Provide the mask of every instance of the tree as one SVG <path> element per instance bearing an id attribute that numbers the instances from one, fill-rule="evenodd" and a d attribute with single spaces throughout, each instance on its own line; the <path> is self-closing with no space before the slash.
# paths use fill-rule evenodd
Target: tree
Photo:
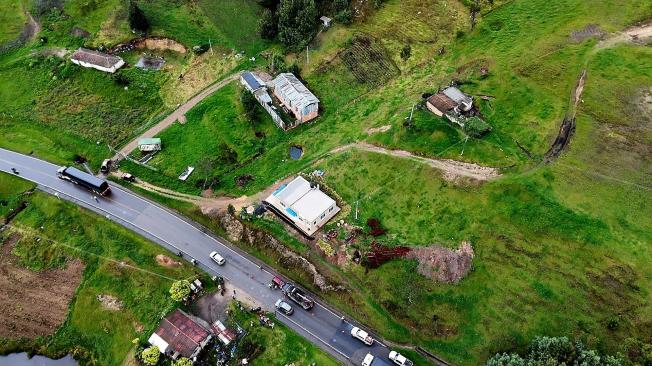
<path id="1" fill-rule="evenodd" d="M 159 360 L 160 356 L 160 352 L 158 347 L 156 346 L 151 346 L 151 347 L 144 349 L 141 353 L 141 359 L 144 364 L 149 366 L 153 366 L 157 364 Z"/>
<path id="2" fill-rule="evenodd" d="M 198 172 L 204 177 L 204 181 L 202 185 L 202 190 L 205 189 L 209 178 L 215 167 L 215 160 L 209 156 L 204 156 L 198 161 L 197 166 Z"/>
<path id="3" fill-rule="evenodd" d="M 182 301 L 187 298 L 190 294 L 191 290 L 190 283 L 188 280 L 180 280 L 173 283 L 169 291 L 171 298 L 175 301 Z"/>
<path id="4" fill-rule="evenodd" d="M 193 364 L 191 360 L 187 358 L 183 357 L 180 358 L 171 364 L 173 365 L 171 366 L 192 366 Z"/>
<path id="5" fill-rule="evenodd" d="M 400 56 L 402 60 L 406 61 L 407 60 L 411 57 L 411 47 L 408 43 L 408 45 L 406 45 L 402 48 Z"/>
<path id="6" fill-rule="evenodd" d="M 149 29 L 150 25 L 142 10 L 138 6 L 133 0 L 131 0 L 129 6 L 129 18 L 128 16 L 130 26 L 132 29 L 141 32 L 145 32 Z"/>
<path id="7" fill-rule="evenodd" d="M 498 354 L 493 357 L 487 361 L 487 366 L 525 366 L 525 361 L 517 354 L 513 354 L 501 353 L 503 354 Z"/>
<path id="8" fill-rule="evenodd" d="M 257 122 L 257 114 L 258 102 L 253 94 L 246 89 L 242 87 L 240 94 L 240 100 L 245 114 L 250 122 Z"/>
<path id="9" fill-rule="evenodd" d="M 349 0 L 334 0 L 333 5 L 334 9 L 336 13 L 335 18 L 338 22 L 345 24 L 350 24 L 352 20 L 352 13 L 349 4 Z"/>
<path id="10" fill-rule="evenodd" d="M 275 39 L 278 33 L 278 20 L 276 16 L 272 10 L 268 9 L 264 9 L 263 13 L 259 21 L 258 26 L 258 32 L 262 39 L 271 40 Z"/>
<path id="11" fill-rule="evenodd" d="M 278 22 L 278 37 L 280 41 L 290 49 L 297 50 L 304 48 L 311 40 L 315 30 L 318 12 L 314 0 L 282 0 L 277 10 Z"/>

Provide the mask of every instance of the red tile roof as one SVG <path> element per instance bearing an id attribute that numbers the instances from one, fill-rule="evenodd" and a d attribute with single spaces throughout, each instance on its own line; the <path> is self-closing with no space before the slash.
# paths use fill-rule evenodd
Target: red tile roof
<path id="1" fill-rule="evenodd" d="M 457 103 L 443 93 L 438 93 L 429 97 L 427 101 L 436 108 L 442 112 L 446 112 L 456 107 Z"/>
<path id="2" fill-rule="evenodd" d="M 177 352 L 184 357 L 190 358 L 203 341 L 209 336 L 209 332 L 202 326 L 192 319 L 189 315 L 178 309 L 163 319 L 163 320 L 155 332 L 158 336 L 167 342 L 172 350 Z"/>

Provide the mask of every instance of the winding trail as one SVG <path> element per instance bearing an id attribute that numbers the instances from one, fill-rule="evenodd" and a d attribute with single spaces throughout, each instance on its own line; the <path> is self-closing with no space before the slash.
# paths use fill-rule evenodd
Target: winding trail
<path id="1" fill-rule="evenodd" d="M 481 166 L 481 165 L 448 159 L 436 159 L 419 156 L 404 150 L 394 150 L 381 147 L 364 142 L 357 142 L 355 143 L 347 144 L 331 150 L 329 154 L 335 154 L 353 149 L 383 154 L 412 160 L 428 165 L 443 172 L 443 178 L 450 181 L 454 181 L 460 178 L 469 178 L 480 181 L 488 181 L 497 178 L 501 175 L 497 168 Z"/>
<path id="2" fill-rule="evenodd" d="M 169 115 L 152 127 L 143 133 L 133 139 L 120 149 L 114 156 L 112 160 L 117 162 L 132 152 L 137 147 L 139 139 L 146 138 L 150 138 L 155 136 L 178 120 L 185 122 L 185 114 L 196 105 L 215 92 L 238 78 L 240 74 L 239 73 L 235 73 L 216 83 L 206 88 L 189 100 L 180 106 Z"/>

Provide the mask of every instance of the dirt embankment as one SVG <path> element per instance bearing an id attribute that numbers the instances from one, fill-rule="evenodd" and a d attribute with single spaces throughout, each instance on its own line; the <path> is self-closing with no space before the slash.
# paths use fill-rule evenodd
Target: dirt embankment
<path id="1" fill-rule="evenodd" d="M 558 134 L 550 148 L 544 155 L 544 161 L 548 163 L 557 158 L 568 145 L 575 130 L 577 109 L 579 103 L 581 99 L 587 75 L 587 71 L 583 70 L 580 75 L 576 87 L 573 92 L 571 99 L 571 110 L 564 118 L 561 124 Z"/>
<path id="2" fill-rule="evenodd" d="M 185 54 L 188 50 L 184 45 L 170 38 L 158 37 L 147 37 L 145 38 L 138 38 L 112 46 L 109 53 L 117 53 L 130 51 L 136 49 L 143 49 L 164 51 L 169 50 Z"/>
<path id="3" fill-rule="evenodd" d="M 0 249 L 0 338 L 14 339 L 23 337 L 32 338 L 50 335 L 63 323 L 67 316 L 69 304 L 73 297 L 77 288 L 81 282 L 84 264 L 78 259 L 67 262 L 65 269 L 50 269 L 36 272 L 21 266 L 18 257 L 10 253 L 21 237 L 19 233 L 8 234 Z"/>
<path id="4" fill-rule="evenodd" d="M 405 257 L 410 258 L 417 259 L 419 263 L 418 268 L 418 272 L 424 276 L 443 283 L 457 283 L 466 276 L 472 267 L 472 260 L 474 256 L 474 252 L 470 242 L 462 242 L 459 248 L 454 250 L 435 245 L 427 247 L 413 248 Z"/>

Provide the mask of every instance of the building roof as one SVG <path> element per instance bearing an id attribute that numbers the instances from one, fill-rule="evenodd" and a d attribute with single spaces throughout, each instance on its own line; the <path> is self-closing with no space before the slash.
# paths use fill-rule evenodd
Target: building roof
<path id="1" fill-rule="evenodd" d="M 161 144 L 161 139 L 159 138 L 143 138 L 138 141 L 138 145 L 152 145 Z"/>
<path id="2" fill-rule="evenodd" d="M 154 339 L 159 342 L 162 341 L 168 344 L 170 349 L 179 353 L 181 356 L 191 358 L 195 351 L 206 338 L 210 336 L 210 332 L 182 310 L 177 309 L 165 318 L 162 321 L 157 329 L 154 333 L 161 339 Z"/>
<path id="3" fill-rule="evenodd" d="M 251 90 L 256 90 L 265 86 L 263 82 L 256 75 L 251 72 L 243 72 L 242 75 L 242 79 L 244 80 Z"/>
<path id="4" fill-rule="evenodd" d="M 272 194 L 285 205 L 287 214 L 291 216 L 298 216 L 306 221 L 311 222 L 316 219 L 335 203 L 333 199 L 317 188 L 313 188 L 307 180 L 299 176 L 288 184 L 278 189 Z"/>
<path id="5" fill-rule="evenodd" d="M 320 19 L 323 22 L 330 22 L 332 19 L 326 16 L 321 16 Z"/>
<path id="6" fill-rule="evenodd" d="M 291 73 L 280 73 L 273 81 L 274 88 L 276 93 L 282 95 L 293 107 L 298 106 L 300 110 L 309 105 L 319 102 L 319 99 L 311 92 Z"/>
<path id="7" fill-rule="evenodd" d="M 302 217 L 306 220 L 310 222 L 314 221 L 330 207 L 336 202 L 320 190 L 314 189 L 308 192 L 295 202 L 292 207 L 296 212 L 300 212 Z"/>
<path id="8" fill-rule="evenodd" d="M 457 103 L 443 93 L 438 93 L 429 97 L 426 101 L 442 112 L 446 112 L 456 107 Z"/>
<path id="9" fill-rule="evenodd" d="M 472 98 L 462 92 L 462 91 L 455 87 L 449 87 L 445 89 L 441 92 L 444 94 L 456 103 L 461 104 L 461 103 L 468 104 L 473 102 Z"/>
<path id="10" fill-rule="evenodd" d="M 111 68 L 122 62 L 123 62 L 122 58 L 97 51 L 84 48 L 80 48 L 75 51 L 71 57 L 72 60 L 74 60 L 99 66 L 106 68 Z"/>

